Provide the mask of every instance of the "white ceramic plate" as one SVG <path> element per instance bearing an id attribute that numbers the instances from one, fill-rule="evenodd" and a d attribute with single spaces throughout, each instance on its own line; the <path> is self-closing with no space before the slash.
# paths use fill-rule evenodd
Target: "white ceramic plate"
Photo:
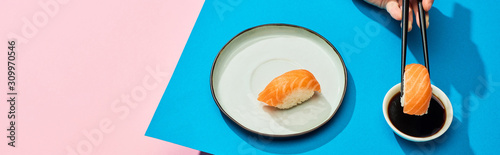
<path id="1" fill-rule="evenodd" d="M 219 53 L 213 64 L 211 76 L 211 88 L 214 99 L 221 111 L 237 124 L 249 131 L 266 136 L 279 137 L 295 136 L 307 133 L 316 129 L 331 119 L 342 102 L 345 93 L 347 82 L 347 75 L 345 65 L 338 51 L 324 38 L 311 30 L 298 26 L 283 24 L 270 24 L 254 27 L 246 30 L 237 35 L 226 44 Z M 271 107 L 257 100 L 258 95 L 272 79 L 284 73 L 296 69 L 307 69 L 315 76 L 321 86 L 322 92 L 317 93 L 309 100 L 302 104 L 287 110 L 282 110 Z"/>

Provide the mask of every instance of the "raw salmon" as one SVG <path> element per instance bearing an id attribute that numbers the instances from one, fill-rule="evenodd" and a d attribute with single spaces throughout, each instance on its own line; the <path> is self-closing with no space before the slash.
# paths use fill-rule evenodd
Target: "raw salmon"
<path id="1" fill-rule="evenodd" d="M 300 69 L 287 72 L 275 78 L 267 85 L 263 91 L 259 93 L 258 100 L 272 106 L 282 109 L 287 109 L 299 104 L 310 98 L 314 95 L 314 91 L 321 92 L 320 86 L 318 82 L 312 73 L 304 69 Z"/>
<path id="2" fill-rule="evenodd" d="M 417 64 L 410 64 L 405 67 L 404 80 L 404 93 L 402 99 L 403 103 L 403 112 L 410 115 L 422 115 L 426 114 L 432 95 L 432 91 L 429 74 L 427 69 L 423 65 Z"/>

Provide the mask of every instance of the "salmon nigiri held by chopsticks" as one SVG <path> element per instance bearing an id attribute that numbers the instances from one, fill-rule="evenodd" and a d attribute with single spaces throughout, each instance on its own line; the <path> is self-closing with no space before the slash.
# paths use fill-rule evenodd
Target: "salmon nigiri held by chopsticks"
<path id="1" fill-rule="evenodd" d="M 280 109 L 288 109 L 301 103 L 309 99 L 314 95 L 314 91 L 321 92 L 320 86 L 318 82 L 311 72 L 304 69 L 299 69 L 287 72 L 277 77 L 270 82 L 260 94 L 259 92 L 258 100 L 272 106 L 276 107 Z"/>
<path id="2" fill-rule="evenodd" d="M 429 74 L 427 69 L 423 65 L 417 64 L 410 64 L 405 67 L 404 80 L 404 92 L 401 101 L 403 108 L 403 113 L 411 115 L 422 115 L 426 114 L 429 107 L 429 105 L 432 95 L 432 91 Z"/>

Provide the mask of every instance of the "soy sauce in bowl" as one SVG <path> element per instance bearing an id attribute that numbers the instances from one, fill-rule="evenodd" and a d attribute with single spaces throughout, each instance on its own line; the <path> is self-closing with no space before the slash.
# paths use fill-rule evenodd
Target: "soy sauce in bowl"
<path id="1" fill-rule="evenodd" d="M 417 137 L 428 137 L 433 135 L 443 128 L 446 120 L 446 111 L 441 101 L 434 94 L 430 102 L 429 108 L 427 114 L 420 116 L 410 115 L 403 113 L 403 108 L 400 101 L 400 93 L 395 94 L 389 102 L 388 111 L 388 116 L 393 125 L 401 132 L 410 136 Z"/>

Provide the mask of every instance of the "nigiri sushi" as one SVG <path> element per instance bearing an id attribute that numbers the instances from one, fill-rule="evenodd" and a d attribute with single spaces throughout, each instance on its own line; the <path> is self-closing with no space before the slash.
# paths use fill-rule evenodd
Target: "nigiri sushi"
<path id="1" fill-rule="evenodd" d="M 410 64 L 405 67 L 404 80 L 404 92 L 401 101 L 403 108 L 403 113 L 411 115 L 422 115 L 426 114 L 429 107 L 429 105 L 432 95 L 432 91 L 429 74 L 427 69 L 423 65 L 417 64 Z"/>
<path id="2" fill-rule="evenodd" d="M 258 100 L 267 104 L 271 106 L 276 107 L 280 109 L 288 109 L 297 105 L 307 100 L 313 96 L 315 91 L 320 92 L 322 91 L 318 82 L 312 73 L 304 69 L 300 69 L 287 72 L 273 79 L 258 96 Z"/>

